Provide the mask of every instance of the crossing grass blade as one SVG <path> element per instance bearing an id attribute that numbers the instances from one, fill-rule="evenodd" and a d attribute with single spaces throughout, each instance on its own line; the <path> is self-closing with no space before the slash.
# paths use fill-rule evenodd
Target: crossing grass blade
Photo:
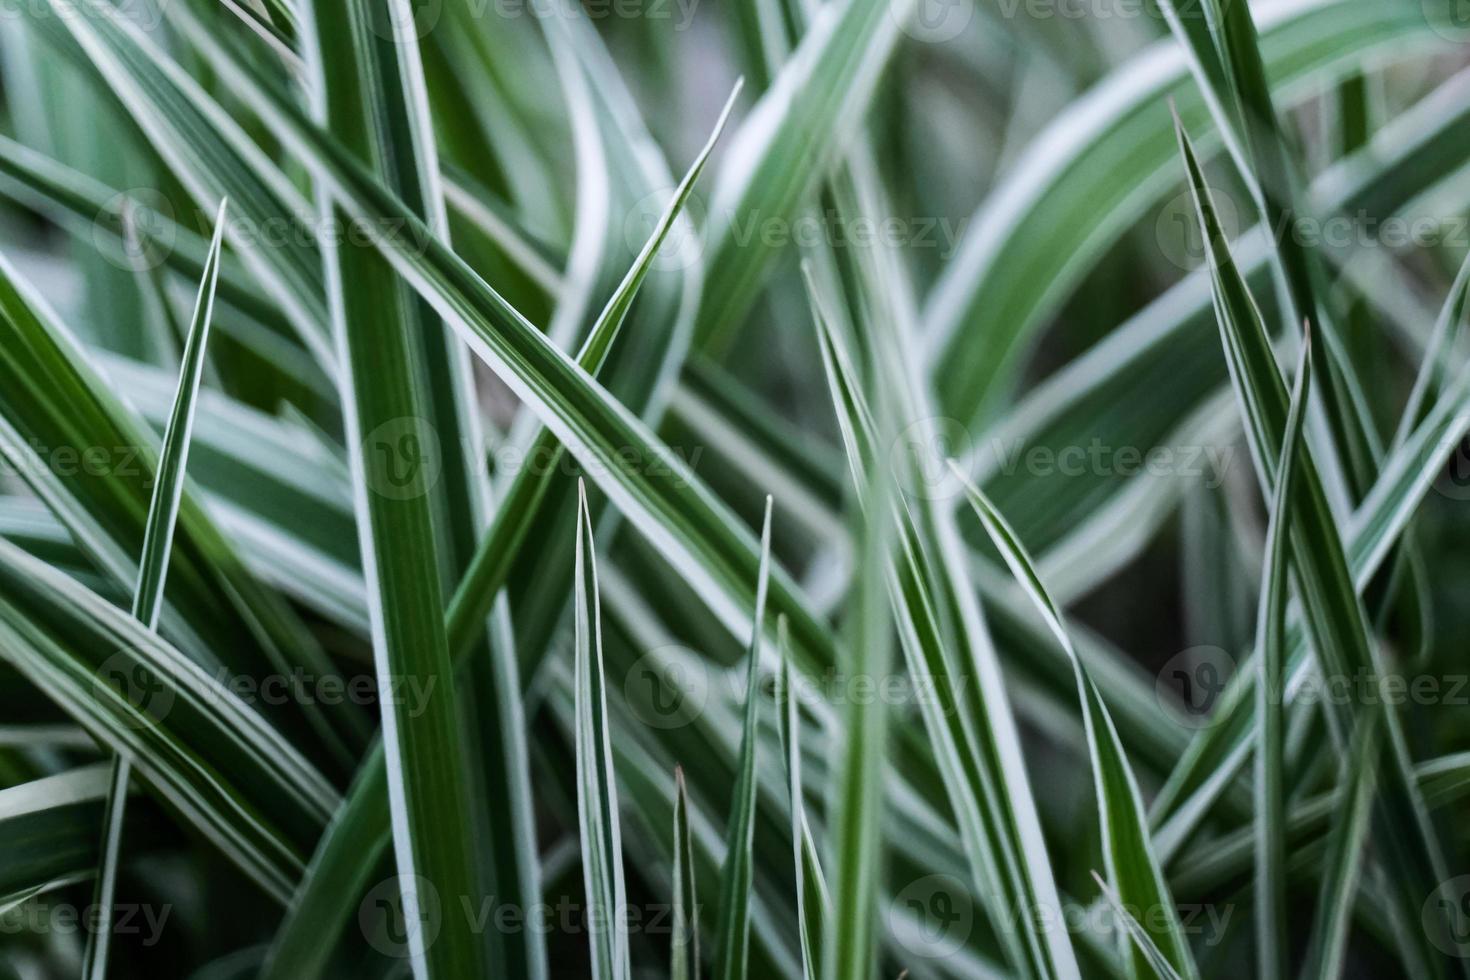
<path id="1" fill-rule="evenodd" d="M 331 947 L 321 936 L 339 934 L 347 915 L 338 899 L 338 881 L 354 879 L 354 869 L 364 864 L 363 853 L 374 853 L 385 838 L 378 832 L 387 786 L 377 771 L 382 769 L 381 746 L 376 746 L 362 765 L 366 771 L 354 784 L 341 815 L 323 841 L 309 871 L 306 885 L 278 934 L 267 963 L 274 976 L 286 977 L 320 968 Z M 457 664 L 463 664 L 470 656 L 485 617 L 490 614 L 556 476 L 562 447 L 550 430 L 542 429 L 534 438 L 526 455 L 539 465 L 522 467 L 497 501 L 490 522 L 449 601 L 445 624 L 451 656 Z M 714 130 L 662 213 L 653 233 L 585 339 L 578 362 L 595 377 L 609 354 L 640 286 L 651 268 L 660 245 L 674 226 L 726 122 L 735 97 L 733 92 Z"/>
<path id="2" fill-rule="evenodd" d="M 1289 599 L 1287 570 L 1290 510 L 1310 380 L 1310 333 L 1304 339 L 1295 381 L 1271 508 L 1257 630 L 1262 676 L 1257 689 L 1257 730 L 1255 775 L 1257 850 L 1256 932 L 1258 972 L 1263 979 L 1285 977 L 1289 960 L 1289 915 L 1286 901 L 1285 694 L 1286 612 Z"/>
<path id="3" fill-rule="evenodd" d="M 1148 819 L 1136 781 L 1109 714 L 1072 642 L 1059 610 L 1038 577 L 1033 562 L 1004 519 L 979 489 L 970 484 L 960 469 L 951 460 L 951 468 L 964 483 L 966 498 L 1008 567 L 1075 665 L 1079 697 L 1083 705 L 1108 876 L 1125 908 L 1140 909 L 1149 938 L 1161 950 L 1169 966 L 1182 977 L 1198 977 L 1198 971 L 1152 846 Z M 1139 954 L 1130 948 L 1131 969 L 1145 975 L 1160 975 L 1138 959 Z"/>
<path id="4" fill-rule="evenodd" d="M 748 974 L 748 958 L 755 807 L 756 803 L 760 697 L 759 685 L 764 619 L 771 558 L 771 527 L 773 500 L 769 495 L 766 499 L 761 536 L 761 562 L 758 574 L 757 596 L 747 655 L 747 668 L 740 758 L 726 837 L 726 853 L 721 872 L 721 890 L 717 945 L 715 953 L 716 975 L 721 980 L 745 980 Z"/>
<path id="5" fill-rule="evenodd" d="M 1210 261 L 1221 339 L 1263 487 L 1273 486 L 1288 407 L 1287 395 L 1257 307 L 1233 262 L 1187 134 L 1180 127 L 1178 137 Z M 1314 464 L 1309 455 L 1301 461 L 1301 482 L 1293 504 L 1292 569 L 1298 592 L 1303 598 L 1304 616 L 1322 674 L 1327 683 L 1360 670 L 1380 677 L 1384 666 L 1366 626 L 1363 607 L 1353 586 L 1341 540 Z M 1370 705 L 1338 701 L 1327 706 L 1328 728 L 1339 744 L 1348 744 L 1368 717 L 1376 718 L 1384 732 L 1375 805 L 1374 840 L 1383 848 L 1403 914 L 1417 916 L 1423 898 L 1448 876 L 1439 843 L 1414 779 L 1397 713 L 1374 697 Z M 1443 958 L 1416 936 L 1401 952 L 1437 975 Z"/>
<path id="6" fill-rule="evenodd" d="M 1068 936 L 1045 928 L 1040 917 L 1060 907 L 1002 680 L 985 640 L 977 636 L 975 645 L 954 653 L 939 621 L 940 600 L 934 592 L 948 578 L 928 565 L 927 550 L 911 510 L 890 494 L 883 498 L 894 509 L 893 554 L 885 564 L 889 599 L 909 675 L 933 685 L 936 696 L 921 699 L 925 730 L 976 882 L 994 897 L 993 919 L 1003 924 L 1001 938 L 1009 957 L 1027 971 L 1042 976 L 1074 976 L 1078 971 Z M 874 417 L 845 344 L 837 333 L 822 290 L 812 269 L 807 267 L 808 293 L 828 384 L 853 483 L 864 507 L 881 506 L 867 501 L 868 473 L 884 471 Z M 978 689 L 974 698 L 961 697 L 971 670 Z"/>
<path id="7" fill-rule="evenodd" d="M 1372 814 L 1374 771 L 1373 758 L 1378 749 L 1376 728 L 1371 723 L 1363 729 L 1340 770 L 1333 817 L 1323 861 L 1324 870 L 1305 964 L 1302 977 L 1325 979 L 1342 975 L 1347 952 L 1346 945 L 1364 858 L 1364 846 Z"/>

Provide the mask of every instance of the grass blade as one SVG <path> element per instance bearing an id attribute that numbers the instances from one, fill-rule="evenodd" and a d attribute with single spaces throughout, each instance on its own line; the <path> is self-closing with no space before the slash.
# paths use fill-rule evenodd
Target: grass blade
<path id="1" fill-rule="evenodd" d="M 1108 873 L 1124 906 L 1143 910 L 1148 934 L 1164 955 L 1171 968 L 1185 978 L 1199 976 L 1180 921 L 1151 844 L 1148 821 L 1139 790 L 1110 717 L 1070 639 L 1059 610 L 1038 577 L 1030 557 L 1003 518 L 979 489 L 970 484 L 957 465 L 950 465 L 965 485 L 966 498 L 1017 580 L 1074 663 L 1086 724 Z M 1130 953 L 1134 969 L 1146 975 L 1150 972 Z"/>
<path id="2" fill-rule="evenodd" d="M 1285 694 L 1285 626 L 1289 596 L 1287 575 L 1290 507 L 1297 471 L 1297 460 L 1310 382 L 1310 334 L 1306 335 L 1299 360 L 1274 497 L 1271 503 L 1257 632 L 1263 675 L 1257 690 L 1258 720 L 1255 769 L 1257 849 L 1256 926 L 1258 971 L 1263 980 L 1277 980 L 1286 976 L 1289 956 L 1289 915 L 1286 903 Z"/>
<path id="3" fill-rule="evenodd" d="M 1299 594 L 1303 597 L 1306 623 L 1325 681 L 1336 684 L 1358 672 L 1384 677 L 1384 665 L 1369 632 L 1334 518 L 1326 502 L 1321 480 L 1309 454 L 1303 460 L 1300 486 L 1293 504 L 1292 567 Z M 1242 409 L 1252 451 L 1265 488 L 1272 486 L 1288 409 L 1288 398 L 1258 310 L 1231 257 L 1190 142 L 1181 127 L 1178 136 L 1209 255 L 1222 343 Z M 1330 731 L 1339 744 L 1350 744 L 1358 727 L 1374 716 L 1383 726 L 1374 839 L 1383 850 L 1397 893 L 1394 900 L 1405 916 L 1417 917 L 1425 895 L 1448 876 L 1438 840 L 1413 775 L 1397 713 L 1375 697 L 1369 705 L 1336 700 L 1325 707 Z M 1402 953 L 1437 973 L 1442 960 L 1423 937 L 1416 937 Z"/>
<path id="4" fill-rule="evenodd" d="M 619 812 L 606 698 L 601 637 L 601 616 L 592 526 L 584 486 L 579 480 L 579 515 L 576 544 L 575 626 L 577 799 L 585 887 L 589 906 L 588 923 L 601 923 L 590 928 L 593 980 L 627 980 L 630 974 Z"/>
<path id="5" fill-rule="evenodd" d="M 670 953 L 670 980 L 696 980 L 700 966 L 698 931 L 698 906 L 693 848 L 690 834 L 688 794 L 682 767 L 675 766 L 675 792 L 673 843 L 674 862 L 673 871 L 673 930 Z"/>
<path id="6" fill-rule="evenodd" d="M 806 816 L 801 761 L 799 697 L 793 684 L 784 617 L 778 620 L 778 650 L 781 658 L 778 699 L 781 741 L 785 749 L 795 874 L 796 908 L 798 918 L 804 980 L 818 980 L 823 976 L 821 954 L 831 907 L 831 900 L 813 836 Z"/>
<path id="7" fill-rule="evenodd" d="M 165 434 L 145 529 L 143 549 L 131 612 L 148 630 L 157 630 L 176 520 L 183 491 L 197 396 L 200 384 L 218 274 L 227 203 L 222 200 L 215 222 L 215 229 L 187 336 L 173 410 Z M 95 930 L 89 931 L 82 975 L 89 980 L 102 980 L 106 974 L 114 908 L 113 900 L 122 843 L 122 832 L 132 765 L 127 757 L 119 754 L 113 761 L 107 805 L 104 812 L 102 853 L 94 896 L 98 918 Z"/>
<path id="8" fill-rule="evenodd" d="M 745 980 L 747 975 L 752 879 L 752 853 L 757 785 L 757 749 L 759 738 L 759 670 L 770 563 L 772 500 L 768 495 L 765 502 L 761 539 L 761 561 L 758 576 L 755 610 L 747 653 L 748 660 L 743 729 L 738 769 L 726 839 L 726 854 L 721 873 L 721 898 L 715 958 L 716 976 L 722 980 Z"/>

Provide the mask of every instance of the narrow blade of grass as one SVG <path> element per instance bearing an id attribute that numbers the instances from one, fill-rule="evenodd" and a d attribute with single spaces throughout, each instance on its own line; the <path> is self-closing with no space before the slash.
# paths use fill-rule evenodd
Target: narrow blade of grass
<path id="1" fill-rule="evenodd" d="M 1303 602 L 1306 624 L 1325 682 L 1338 683 L 1358 672 L 1380 679 L 1389 673 L 1370 635 L 1337 528 L 1312 457 L 1304 448 L 1300 483 L 1293 506 L 1292 571 Z M 1241 406 L 1252 451 L 1264 488 L 1273 486 L 1290 404 L 1256 304 L 1236 269 L 1188 136 L 1180 127 L 1177 133 L 1210 261 L 1221 340 Z M 1394 902 L 1410 921 L 1416 921 L 1424 897 L 1448 876 L 1441 847 L 1416 784 L 1397 712 L 1377 697 L 1361 702 L 1335 698 L 1326 705 L 1327 725 L 1338 745 L 1349 746 L 1358 727 L 1374 716 L 1383 724 L 1384 738 L 1380 754 L 1374 840 L 1382 848 L 1395 890 Z M 1412 960 L 1422 960 L 1426 969 L 1442 971 L 1442 959 L 1423 936 L 1414 936 L 1402 952 Z"/>
<path id="2" fill-rule="evenodd" d="M 778 622 L 777 643 L 780 660 L 778 704 L 781 741 L 785 749 L 787 777 L 791 811 L 791 829 L 796 900 L 804 980 L 818 980 L 823 975 L 821 955 L 831 901 L 814 839 L 806 817 L 801 762 L 799 698 L 793 683 L 785 620 L 783 616 Z"/>
<path id="3" fill-rule="evenodd" d="M 715 957 L 716 975 L 721 980 L 743 980 L 747 977 L 751 894 L 753 878 L 753 841 L 756 799 L 760 693 L 758 687 L 765 610 L 770 566 L 772 498 L 766 497 L 761 537 L 761 560 L 758 575 L 755 610 L 747 653 L 747 670 L 743 730 L 738 768 L 726 838 L 726 854 L 721 873 L 721 897 Z"/>
<path id="4" fill-rule="evenodd" d="M 601 637 L 600 603 L 592 526 L 584 486 L 579 479 L 579 517 L 576 542 L 575 629 L 577 803 L 581 836 L 583 875 L 589 908 L 588 915 L 593 980 L 627 980 L 630 972 L 619 812 L 607 709 Z"/>
<path id="5" fill-rule="evenodd" d="M 1003 518 L 979 489 L 970 484 L 960 469 L 951 462 L 955 475 L 964 482 L 966 496 L 983 526 L 1017 580 L 1074 663 L 1080 699 L 1083 704 L 1108 876 L 1125 906 L 1142 910 L 1150 938 L 1163 952 L 1171 968 L 1185 978 L 1199 976 L 1172 899 L 1152 847 L 1148 821 L 1139 790 L 1110 717 L 1070 639 L 1059 610 L 1038 577 L 1030 557 Z M 1134 970 L 1158 975 L 1130 953 Z"/>
<path id="6" fill-rule="evenodd" d="M 148 630 L 156 630 L 161 609 L 175 524 L 183 491 L 198 390 L 200 384 L 218 274 L 227 203 L 222 200 L 216 218 L 215 229 L 187 336 L 173 409 L 164 437 L 145 529 L 143 549 L 131 612 Z M 89 931 L 82 975 L 89 980 L 103 980 L 106 974 L 113 919 L 115 889 L 128 790 L 131 778 L 131 761 L 120 753 L 113 760 L 107 805 L 104 813 L 102 853 L 93 901 L 97 912 L 96 928 Z"/>
<path id="7" fill-rule="evenodd" d="M 1297 471 L 1297 458 L 1310 383 L 1310 333 L 1303 342 L 1270 513 L 1257 631 L 1263 675 L 1257 689 L 1258 718 L 1255 773 L 1257 849 L 1256 926 L 1258 972 L 1262 980 L 1279 980 L 1286 975 L 1289 957 L 1289 912 L 1286 904 L 1285 695 L 1286 611 L 1289 599 L 1287 575 L 1290 507 Z"/>
<path id="8" fill-rule="evenodd" d="M 698 928 L 698 906 L 693 848 L 690 831 L 688 794 L 682 767 L 675 766 L 675 798 L 673 828 L 673 928 L 670 951 L 670 980 L 696 980 L 700 967 Z"/>

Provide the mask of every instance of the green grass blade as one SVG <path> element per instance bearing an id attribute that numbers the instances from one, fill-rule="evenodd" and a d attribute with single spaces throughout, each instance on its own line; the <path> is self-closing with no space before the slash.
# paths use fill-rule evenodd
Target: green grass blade
<path id="1" fill-rule="evenodd" d="M 884 71 L 916 6 L 911 0 L 844 0 L 820 11 L 792 55 L 764 93 L 733 140 L 728 165 L 721 173 L 711 200 L 707 250 L 709 267 L 696 327 L 696 346 L 718 350 L 727 348 L 757 293 L 761 278 L 777 250 L 763 235 L 745 241 L 741 230 L 750 220 L 795 219 L 841 150 L 855 138 Z"/>
<path id="2" fill-rule="evenodd" d="M 540 896 L 523 715 L 508 604 L 486 610 L 473 633 L 481 648 L 462 674 L 452 669 L 442 610 L 446 592 L 472 562 L 474 533 L 488 521 L 490 500 L 477 398 L 466 349 L 375 250 L 349 239 L 324 243 L 330 314 L 347 379 L 342 395 L 351 458 L 358 478 L 357 509 L 367 581 L 376 588 L 375 648 L 380 679 L 436 678 L 441 686 L 419 719 L 403 712 L 384 728 L 390 764 L 390 803 L 396 813 L 394 840 L 400 874 L 425 878 L 446 902 L 457 903 L 484 894 L 527 908 Z M 436 234 L 448 233 L 418 45 L 396 34 L 412 21 L 408 4 L 375 5 L 351 0 L 314 0 L 303 12 L 301 43 L 318 121 Z M 457 975 L 468 968 L 537 978 L 545 974 L 544 938 L 534 931 L 472 930 L 461 916 L 449 916 L 429 949 L 411 949 L 418 975 Z M 344 211 L 323 203 L 322 220 L 351 221 Z"/>
<path id="3" fill-rule="evenodd" d="M 465 624 L 484 616 L 496 594 L 500 591 L 528 530 L 532 526 L 564 448 L 551 431 L 543 428 L 536 433 L 525 456 L 539 464 L 520 468 L 509 488 L 450 602 L 449 617 L 451 637 L 458 636 Z M 673 194 L 628 272 L 603 308 L 577 354 L 576 362 L 592 377 L 597 377 L 624 323 L 626 316 L 662 245 L 680 217 L 694 187 L 727 122 L 741 87 L 738 82 L 728 99 L 711 134 Z"/>
<path id="4" fill-rule="evenodd" d="M 376 776 L 362 776 L 354 784 L 345 804 L 352 816 L 341 816 L 324 839 L 308 873 L 308 892 L 299 897 L 278 936 L 276 946 L 267 961 L 272 976 L 287 977 L 319 968 L 331 946 L 320 941 L 323 934 L 338 935 L 347 917 L 332 883 L 350 874 L 350 868 L 362 863 L 364 850 L 382 839 L 372 814 L 381 813 L 387 784 Z M 450 600 L 445 626 L 451 654 L 457 664 L 467 660 L 485 617 L 490 613 L 556 475 L 561 446 L 552 432 L 543 429 L 533 441 L 526 458 L 546 462 L 521 468 L 495 507 L 494 515 Z M 579 363 L 594 376 L 605 360 L 661 242 L 678 217 L 726 121 L 734 99 L 733 93 L 715 130 L 675 192 L 638 259 L 603 310 L 579 353 Z M 381 750 L 374 750 L 363 765 L 381 767 Z M 324 880 L 320 888 L 312 882 L 319 872 Z"/>
<path id="5" fill-rule="evenodd" d="M 1137 949 L 1146 959 L 1150 968 L 1163 980 L 1180 980 L 1179 974 L 1156 944 L 1153 938 L 1137 919 L 1134 913 L 1123 905 L 1117 894 L 1097 872 L 1093 871 L 1092 876 L 1105 900 Z"/>
<path id="6" fill-rule="evenodd" d="M 1278 980 L 1286 976 L 1289 958 L 1289 915 L 1286 903 L 1285 694 L 1286 611 L 1289 599 L 1287 574 L 1290 508 L 1297 470 L 1297 458 L 1310 382 L 1310 334 L 1303 342 L 1303 355 L 1299 362 L 1274 495 L 1271 503 L 1257 632 L 1263 675 L 1257 690 L 1258 721 L 1255 772 L 1257 848 L 1256 928 L 1258 971 L 1263 980 Z"/>
<path id="7" fill-rule="evenodd" d="M 829 812 L 834 900 L 831 914 L 827 919 L 821 954 L 824 980 L 869 980 L 878 949 L 879 901 L 883 857 L 882 822 L 886 802 L 883 781 L 887 747 L 888 710 L 882 698 L 849 698 L 844 720 L 844 740 L 833 776 L 833 801 Z M 888 561 L 894 546 L 889 495 L 897 489 L 886 484 L 887 474 L 879 473 L 874 476 L 862 545 L 862 572 L 856 585 L 857 607 L 854 611 L 851 676 L 880 682 L 890 676 L 891 631 L 887 598 Z"/>
<path id="8" fill-rule="evenodd" d="M 937 588 L 953 579 L 931 567 L 912 511 L 888 495 L 894 513 L 894 556 L 889 560 L 887 588 L 909 674 L 933 685 L 936 696 L 921 699 L 925 729 L 975 879 L 983 894 L 993 895 L 992 920 L 1005 925 L 1001 933 L 1008 957 L 1024 972 L 1045 976 L 1076 976 L 1077 968 L 1068 935 L 1046 928 L 1041 919 L 1060 907 L 1002 678 L 987 640 L 975 632 L 961 642 L 946 635 L 940 621 L 939 604 L 957 597 L 936 595 Z M 878 454 L 874 419 L 847 351 L 836 330 L 812 270 L 807 266 L 808 292 L 831 395 L 854 486 L 864 507 L 870 490 L 867 473 L 885 470 L 889 462 Z M 963 655 L 974 659 L 955 665 L 950 658 Z M 950 652 L 962 642 L 961 653 Z"/>
<path id="9" fill-rule="evenodd" d="M 1341 769 L 1340 784 L 1324 857 L 1324 869 L 1305 966 L 1301 977 L 1325 980 L 1343 976 L 1347 938 L 1360 876 L 1365 841 L 1371 821 L 1377 734 L 1370 723 L 1363 730 Z"/>
<path id="10" fill-rule="evenodd" d="M 1030 145 L 973 216 L 953 260 L 946 265 L 924 308 L 924 336 L 942 411 L 964 422 L 999 409 L 1019 360 L 1031 347 L 1050 314 L 1073 292 L 1111 245 L 1173 187 L 1166 175 L 1173 151 L 1167 102 L 1171 97 L 1191 128 L 1209 116 L 1190 77 L 1186 56 L 1174 39 L 1168 37 L 1121 66 L 1068 107 Z M 1381 45 L 1396 43 L 1424 49 L 1443 43 L 1431 25 L 1443 22 L 1420 11 L 1355 0 L 1328 0 L 1322 3 L 1278 4 L 1262 9 L 1261 29 L 1273 85 L 1277 88 L 1368 56 Z"/>
<path id="11" fill-rule="evenodd" d="M 1292 570 L 1303 602 L 1306 623 L 1323 677 L 1330 683 L 1359 671 L 1382 677 L 1383 663 L 1368 630 L 1335 521 L 1327 505 L 1322 484 L 1310 455 L 1305 455 L 1297 498 L 1293 501 Z M 1289 401 L 1258 310 L 1231 257 L 1189 139 L 1181 127 L 1178 136 L 1210 258 L 1222 342 L 1244 416 L 1252 451 L 1265 488 L 1273 486 Z M 1402 914 L 1417 917 L 1425 895 L 1448 877 L 1440 846 L 1414 779 L 1397 713 L 1376 697 L 1371 705 L 1337 701 L 1325 707 L 1330 730 L 1339 744 L 1349 744 L 1357 728 L 1373 716 L 1383 725 L 1385 736 L 1379 762 L 1374 841 L 1383 848 Z M 1415 939 L 1402 952 L 1413 959 L 1423 958 L 1426 969 L 1436 969 L 1441 957 Z"/>
<path id="12" fill-rule="evenodd" d="M 299 878 L 306 856 L 340 798 L 313 766 L 254 710 L 203 669 L 121 609 L 7 542 L 0 542 L 0 632 L 5 656 L 18 671 L 104 745 L 130 757 L 135 768 L 180 817 L 270 894 L 284 901 Z"/>
<path id="13" fill-rule="evenodd" d="M 761 534 L 761 562 L 758 574 L 755 610 L 747 653 L 747 670 L 743 730 L 737 775 L 726 839 L 726 854 L 721 873 L 721 896 L 715 958 L 716 976 L 722 980 L 743 980 L 747 977 L 754 831 L 757 784 L 757 759 L 759 736 L 759 674 L 770 564 L 772 499 L 767 496 Z"/>
<path id="14" fill-rule="evenodd" d="M 163 595 L 176 518 L 183 490 L 197 395 L 201 381 L 220 258 L 227 203 L 222 200 L 215 222 L 215 230 L 187 336 L 174 406 L 165 434 L 145 529 L 143 549 L 131 612 L 148 630 L 156 630 L 163 603 Z M 96 930 L 89 931 L 82 975 L 89 980 L 102 980 L 106 974 L 114 908 L 113 900 L 122 844 L 122 832 L 132 765 L 124 755 L 118 755 L 113 762 L 107 806 L 104 812 L 102 855 L 93 900 L 98 914 Z"/>
<path id="15" fill-rule="evenodd" d="M 958 478 L 965 481 L 965 496 L 1016 579 L 1041 614 L 1058 641 L 1074 660 L 1080 699 L 1084 707 L 1108 876 L 1125 906 L 1142 910 L 1150 938 L 1163 952 L 1171 968 L 1184 977 L 1199 976 L 1172 899 L 1152 847 L 1147 817 L 1138 787 L 1110 717 L 1070 639 L 1058 608 L 1035 572 L 1033 561 L 1003 518 L 979 489 L 968 483 L 959 467 L 950 463 Z M 1148 976 L 1151 971 L 1130 954 L 1134 969 Z"/>
<path id="16" fill-rule="evenodd" d="M 698 906 L 693 849 L 690 832 L 688 794 L 682 767 L 676 766 L 674 771 L 675 793 L 673 840 L 673 927 L 670 952 L 670 980 L 696 980 L 700 966 L 698 931 Z"/>
<path id="17" fill-rule="evenodd" d="M 816 845 L 806 816 L 801 761 L 799 697 L 793 684 L 785 621 L 783 616 L 778 622 L 777 644 L 781 659 L 777 702 L 781 741 L 785 750 L 788 788 L 791 810 L 791 828 L 796 901 L 804 980 L 818 980 L 823 976 L 821 956 L 827 921 L 830 915 L 831 901 Z"/>
<path id="18" fill-rule="evenodd" d="M 576 544 L 575 630 L 577 802 L 582 852 L 583 874 L 589 908 L 592 977 L 596 980 L 626 980 L 630 975 L 621 839 L 617 793 L 607 709 L 602 651 L 600 603 L 592 526 L 584 486 L 579 482 L 579 515 Z"/>

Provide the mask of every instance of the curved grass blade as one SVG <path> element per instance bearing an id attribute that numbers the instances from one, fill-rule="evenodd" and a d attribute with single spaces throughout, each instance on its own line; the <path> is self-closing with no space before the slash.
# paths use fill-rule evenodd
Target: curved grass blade
<path id="1" fill-rule="evenodd" d="M 673 929 L 670 952 L 670 980 L 697 980 L 700 963 L 698 932 L 698 907 L 693 849 L 690 833 L 688 794 L 682 767 L 676 766 L 674 771 L 675 791 L 673 839 Z"/>
<path id="2" fill-rule="evenodd" d="M 197 396 L 203 370 L 221 252 L 227 202 L 221 200 L 211 244 L 187 336 L 173 410 L 164 437 L 144 535 L 143 549 L 131 612 L 148 630 L 157 630 L 178 508 L 182 498 Z M 105 814 L 102 856 L 93 900 L 97 912 L 96 929 L 89 931 L 82 975 L 89 980 L 102 980 L 106 973 L 114 907 L 113 902 L 128 789 L 131 778 L 131 761 L 120 754 L 114 759 Z"/>
<path id="3" fill-rule="evenodd" d="M 1173 151 L 1166 100 L 1173 98 L 1188 125 L 1199 126 L 1208 115 L 1191 81 L 1185 55 L 1175 40 L 1167 37 L 1129 61 L 1072 104 L 1035 138 L 1004 181 L 981 203 L 953 260 L 947 264 L 926 303 L 923 323 L 930 367 L 944 412 L 966 422 L 996 409 L 1007 379 L 1017 375 L 1016 364 L 1050 314 L 1084 278 L 1110 246 L 1171 187 L 1166 176 Z M 1327 0 L 1320 2 L 1274 4 L 1262 9 L 1261 31 L 1268 58 L 1267 69 L 1276 88 L 1366 56 L 1386 43 L 1433 47 L 1442 43 L 1442 13 L 1393 8 L 1368 0 Z"/>
<path id="4" fill-rule="evenodd" d="M 538 464 L 519 469 L 451 600 L 449 611 L 451 635 L 461 623 L 482 617 L 501 588 L 556 471 L 564 447 L 550 429 L 538 430 L 525 456 Z M 634 262 L 600 314 L 578 352 L 576 362 L 589 376 L 597 377 L 662 244 L 677 221 L 727 122 L 743 83 L 738 82 L 730 94 L 712 132 L 672 196 Z"/>
<path id="5" fill-rule="evenodd" d="M 1290 508 L 1297 470 L 1297 458 L 1310 382 L 1310 333 L 1304 338 L 1270 512 L 1257 631 L 1263 675 L 1257 690 L 1258 720 L 1255 773 L 1257 850 L 1256 925 L 1258 975 L 1264 980 L 1279 980 L 1288 974 L 1288 909 L 1286 904 L 1285 693 L 1285 627 L 1289 596 L 1287 575 Z"/>
<path id="6" fill-rule="evenodd" d="M 740 758 L 726 837 L 726 853 L 721 872 L 721 894 L 715 965 L 718 980 L 745 980 L 748 970 L 751 892 L 753 879 L 752 854 L 757 786 L 756 768 L 759 736 L 759 715 L 760 693 L 758 687 L 765 610 L 770 566 L 772 498 L 767 495 L 761 534 L 761 560 L 758 574 L 755 610 L 747 653 L 748 658 Z"/>
<path id="7" fill-rule="evenodd" d="M 1150 938 L 1162 951 L 1171 968 L 1185 978 L 1199 976 L 1172 899 L 1152 847 L 1146 812 L 1135 780 L 1112 720 L 1072 643 L 1059 610 L 1038 577 L 1030 557 L 998 511 L 951 460 L 951 468 L 964 485 L 966 497 L 1016 579 L 1042 615 L 1048 627 L 1073 660 L 1084 713 L 1108 873 L 1124 906 L 1142 911 Z M 1151 972 L 1130 952 L 1134 971 Z"/>
<path id="8" fill-rule="evenodd" d="M 777 250 L 763 235 L 749 236 L 751 222 L 795 218 L 843 149 L 855 139 L 883 73 L 899 42 L 904 24 L 916 7 L 914 0 L 843 0 L 820 9 L 797 47 L 737 132 L 711 199 L 711 218 L 707 236 L 708 272 L 696 327 L 696 346 L 717 350 L 727 347 L 758 292 L 759 280 Z"/>
<path id="9" fill-rule="evenodd" d="M 302 872 L 305 857 L 340 798 L 301 754 L 251 708 L 192 661 L 125 612 L 10 543 L 0 541 L 0 649 L 19 671 L 101 743 L 131 758 L 138 773 L 173 810 L 273 896 L 284 901 Z"/>
<path id="10" fill-rule="evenodd" d="M 600 605 L 592 525 L 583 482 L 579 480 L 579 516 L 576 541 L 575 626 L 575 655 L 577 798 L 584 878 L 589 910 L 590 936 L 593 980 L 628 980 L 631 973 L 624 915 L 625 905 L 622 851 L 616 783 L 607 710 L 602 650 Z"/>

